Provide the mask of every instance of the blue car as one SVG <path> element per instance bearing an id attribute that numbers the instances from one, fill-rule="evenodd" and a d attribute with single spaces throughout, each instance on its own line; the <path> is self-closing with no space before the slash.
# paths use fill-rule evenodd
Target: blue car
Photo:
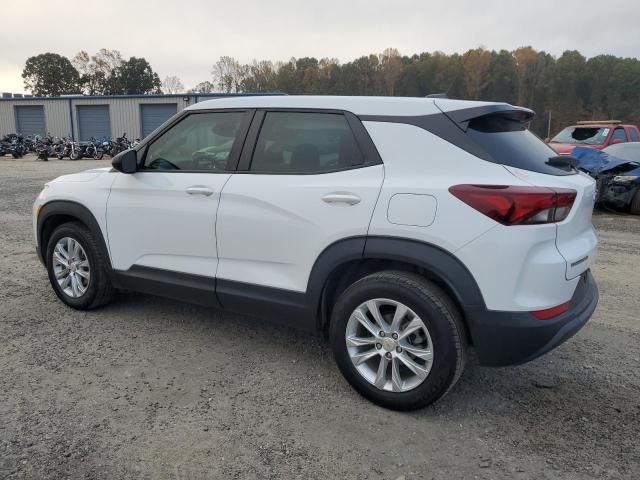
<path id="1" fill-rule="evenodd" d="M 612 145 L 600 151 L 585 147 L 576 147 L 570 155 L 578 161 L 578 168 L 596 179 L 598 188 L 596 202 L 613 208 L 629 210 L 633 214 L 640 215 L 640 142 L 632 142 Z"/>

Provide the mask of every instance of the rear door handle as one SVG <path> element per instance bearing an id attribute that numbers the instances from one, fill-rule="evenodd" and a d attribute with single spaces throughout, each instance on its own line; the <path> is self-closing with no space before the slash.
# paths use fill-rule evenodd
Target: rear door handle
<path id="1" fill-rule="evenodd" d="M 207 187 L 201 186 L 193 186 L 186 189 L 186 193 L 190 195 L 196 195 L 211 196 L 214 192 L 213 190 Z"/>
<path id="2" fill-rule="evenodd" d="M 346 204 L 351 206 L 357 204 L 361 202 L 361 198 L 357 195 L 348 193 L 337 192 L 324 195 L 322 198 L 323 201 L 329 204 Z"/>

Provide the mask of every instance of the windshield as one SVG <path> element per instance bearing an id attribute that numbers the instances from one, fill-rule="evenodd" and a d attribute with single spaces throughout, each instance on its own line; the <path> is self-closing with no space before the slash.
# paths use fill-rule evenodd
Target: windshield
<path id="1" fill-rule="evenodd" d="M 610 131 L 610 128 L 600 127 L 567 127 L 555 136 L 550 143 L 571 144 L 599 145 L 604 143 Z"/>
<path id="2" fill-rule="evenodd" d="M 640 142 L 638 143 L 632 143 L 618 144 L 610 146 L 603 150 L 605 152 L 610 155 L 624 160 L 636 162 L 640 162 Z"/>

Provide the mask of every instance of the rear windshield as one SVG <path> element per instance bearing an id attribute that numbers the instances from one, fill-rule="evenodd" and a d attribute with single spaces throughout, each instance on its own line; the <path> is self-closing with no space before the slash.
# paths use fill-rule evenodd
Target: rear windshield
<path id="1" fill-rule="evenodd" d="M 552 175 L 566 175 L 575 173 L 575 170 L 568 168 L 559 168 L 548 164 L 549 159 L 557 157 L 557 153 L 549 147 L 538 137 L 527 129 L 526 125 L 509 122 L 511 126 L 504 123 L 499 125 L 493 121 L 489 123 L 486 117 L 472 121 L 466 135 L 470 137 L 472 141 L 486 153 L 482 157 L 497 163 L 525 170 Z"/>
<path id="2" fill-rule="evenodd" d="M 604 143 L 610 131 L 610 128 L 600 127 L 567 127 L 551 139 L 551 143 L 585 145 L 600 145 Z"/>

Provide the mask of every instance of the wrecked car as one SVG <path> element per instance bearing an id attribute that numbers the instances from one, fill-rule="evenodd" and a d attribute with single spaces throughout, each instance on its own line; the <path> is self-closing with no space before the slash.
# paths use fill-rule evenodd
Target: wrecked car
<path id="1" fill-rule="evenodd" d="M 577 147 L 573 150 L 571 155 L 577 162 L 577 167 L 597 180 L 597 193 L 596 203 L 614 208 L 628 210 L 633 214 L 640 215 L 640 141 L 620 144 L 612 145 L 602 150 L 596 150 L 586 147 Z"/>

